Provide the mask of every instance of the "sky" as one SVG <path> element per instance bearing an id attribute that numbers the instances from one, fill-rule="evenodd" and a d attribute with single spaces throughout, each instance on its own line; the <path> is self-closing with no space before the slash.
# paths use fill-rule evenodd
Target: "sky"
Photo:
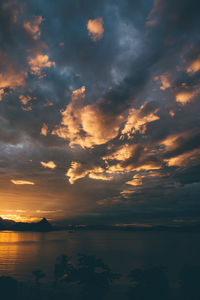
<path id="1" fill-rule="evenodd" d="M 47 0 L 2 0 L 0 4 L 0 216 L 17 220 L 36 220 L 44 216 L 53 222 L 87 224 L 161 224 L 165 223 L 176 224 L 200 221 L 200 101 L 200 39 L 199 35 L 200 21 L 200 3 L 196 0 L 123 0 L 61 0 L 57 1 Z"/>

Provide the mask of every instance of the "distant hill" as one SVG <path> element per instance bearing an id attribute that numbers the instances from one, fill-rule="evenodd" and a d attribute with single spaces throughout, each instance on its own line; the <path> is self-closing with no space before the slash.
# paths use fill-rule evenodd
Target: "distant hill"
<path id="1" fill-rule="evenodd" d="M 187 232 L 200 232 L 200 223 L 192 224 L 185 224 L 173 226 L 171 225 L 151 225 L 147 226 L 129 225 L 72 225 L 53 225 L 45 218 L 41 219 L 41 221 L 33 223 L 16 222 L 12 220 L 4 219 L 0 217 L 0 231 L 4 230 L 17 231 L 24 231 L 43 232 L 63 230 L 69 230 L 69 232 L 74 232 L 78 230 L 82 231 L 93 230 L 111 230 L 118 231 L 116 230 L 125 231 L 166 231 Z"/>
<path id="2" fill-rule="evenodd" d="M 53 229 L 53 227 L 46 218 L 44 218 L 40 221 L 35 223 L 15 222 L 16 221 L 4 219 L 0 217 L 0 230 L 4 230 L 21 231 L 32 231 L 43 232 L 52 231 Z"/>

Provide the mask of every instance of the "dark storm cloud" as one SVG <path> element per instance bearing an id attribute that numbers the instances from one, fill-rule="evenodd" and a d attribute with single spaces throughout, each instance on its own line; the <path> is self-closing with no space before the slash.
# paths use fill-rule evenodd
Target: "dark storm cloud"
<path id="1" fill-rule="evenodd" d="M 66 217 L 72 216 L 84 222 L 105 222 L 128 223 L 137 220 L 171 220 L 176 217 L 196 217 L 195 213 L 198 209 L 200 144 L 199 117 L 199 82 L 200 60 L 199 20 L 200 6 L 197 0 L 169 1 L 112 1 L 71 1 L 27 1 L 3 0 L 0 5 L 0 145 L 0 171 L 3 185 L 12 178 L 32 180 L 37 183 L 31 190 L 35 198 L 41 193 L 44 199 L 49 198 L 48 186 L 51 182 L 52 200 L 47 204 L 66 209 Z M 87 21 L 102 18 L 103 31 L 100 39 L 92 40 L 87 28 Z M 41 162 L 53 161 L 57 167 L 52 170 L 42 167 Z M 44 125 L 46 129 L 45 134 L 40 131 Z M 190 209 L 191 202 L 195 209 Z"/>

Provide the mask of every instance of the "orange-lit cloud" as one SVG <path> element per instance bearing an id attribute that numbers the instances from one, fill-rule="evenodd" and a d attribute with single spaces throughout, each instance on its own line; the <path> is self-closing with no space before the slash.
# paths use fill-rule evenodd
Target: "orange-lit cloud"
<path id="1" fill-rule="evenodd" d="M 104 174 L 96 173 L 91 172 L 90 174 L 89 172 L 89 177 L 92 179 L 102 180 L 107 181 L 109 181 L 113 179 L 113 177 L 109 177 Z"/>
<path id="2" fill-rule="evenodd" d="M 0 94 L 1 98 L 4 92 L 2 91 L 6 88 L 11 88 L 9 89 L 14 90 L 18 87 L 23 86 L 24 88 L 25 84 L 25 80 L 27 76 L 27 72 L 23 71 L 16 71 L 11 67 L 9 67 L 4 73 L 0 73 Z"/>
<path id="3" fill-rule="evenodd" d="M 47 136 L 48 130 L 48 126 L 44 123 L 41 129 L 41 130 L 40 134 L 46 136 Z"/>
<path id="4" fill-rule="evenodd" d="M 77 162 L 73 162 L 72 161 L 71 166 L 66 173 L 66 176 L 69 177 L 69 182 L 72 184 L 78 179 L 85 177 L 89 172 L 89 170 L 84 169 L 82 165 L 83 164 L 81 164 Z"/>
<path id="5" fill-rule="evenodd" d="M 141 171 L 146 171 L 141 174 L 138 174 L 134 175 L 132 180 L 126 182 L 126 184 L 128 184 L 134 186 L 139 186 L 143 185 L 143 179 L 156 178 L 161 177 L 163 176 L 159 173 L 161 172 L 153 171 L 152 171 L 146 168 L 142 168 L 144 169 Z M 151 164 L 151 168 L 152 170 L 152 166 Z M 159 169 L 157 168 L 158 169 L 153 169 L 155 170 Z"/>
<path id="6" fill-rule="evenodd" d="M 150 163 L 146 162 L 148 163 L 144 163 L 137 167 L 133 167 L 133 169 L 131 170 L 138 171 L 145 171 L 154 170 L 158 170 L 162 168 L 161 164 L 158 162 L 148 162 Z"/>
<path id="7" fill-rule="evenodd" d="M 30 106 L 26 107 L 22 107 L 20 108 L 24 111 L 32 111 L 32 107 Z"/>
<path id="8" fill-rule="evenodd" d="M 87 137 L 85 140 L 86 147 L 90 147 L 94 145 L 103 144 L 117 136 L 119 128 L 119 124 L 122 119 L 119 115 L 115 119 L 111 119 L 110 116 L 103 113 L 94 105 L 89 105 L 91 106 L 87 106 L 83 109 L 81 117 L 82 125 L 83 130 L 87 133 Z"/>
<path id="9" fill-rule="evenodd" d="M 161 83 L 160 89 L 162 90 L 165 90 L 169 88 L 171 86 L 168 76 L 166 74 L 162 74 L 162 75 L 154 77 L 154 80 L 162 82 Z"/>
<path id="10" fill-rule="evenodd" d="M 78 162 L 72 162 L 71 166 L 68 170 L 66 174 L 69 178 L 69 182 L 73 184 L 77 179 L 87 177 L 94 179 L 105 180 L 109 181 L 113 179 L 115 175 L 121 175 L 135 171 L 140 172 L 140 171 L 144 172 L 148 171 L 148 177 L 155 177 L 160 176 L 153 171 L 162 169 L 162 162 L 158 160 L 154 160 L 154 158 L 149 155 L 149 150 L 147 149 L 139 155 L 137 145 L 131 145 L 125 144 L 117 148 L 117 150 L 110 154 L 100 157 L 105 163 L 104 167 L 87 167 L 89 166 Z M 147 175 L 143 176 L 138 175 L 134 177 L 130 184 L 135 185 L 139 185 L 142 181 L 141 179 Z M 134 158 L 138 155 L 138 159 Z M 133 158 L 132 161 L 129 159 Z M 119 163 L 114 162 L 115 160 Z"/>
<path id="11" fill-rule="evenodd" d="M 125 144 L 121 146 L 120 146 L 118 150 L 111 154 L 103 157 L 102 159 L 105 160 L 125 160 L 129 159 L 132 155 L 133 151 L 135 147 L 136 146 L 132 145 Z"/>
<path id="12" fill-rule="evenodd" d="M 150 13 L 147 18 L 146 23 L 147 26 L 149 27 L 153 27 L 157 25 L 160 20 L 161 16 L 162 13 L 164 8 L 163 1 L 159 0 L 154 0 L 153 5 L 153 7 Z"/>
<path id="13" fill-rule="evenodd" d="M 61 126 L 53 131 L 52 134 L 58 135 L 59 137 L 70 140 L 70 145 L 73 146 L 73 144 L 76 144 L 76 140 L 79 145 L 79 132 L 81 124 L 80 125 L 81 120 L 80 113 L 83 107 L 83 103 L 82 103 L 85 97 L 85 86 L 80 87 L 82 88 L 73 91 L 72 94 L 72 100 L 68 105 L 65 110 L 61 112 L 62 116 L 62 119 Z"/>
<path id="14" fill-rule="evenodd" d="M 31 181 L 21 180 L 16 180 L 12 179 L 11 182 L 16 185 L 35 185 L 35 183 Z"/>
<path id="15" fill-rule="evenodd" d="M 200 70 L 200 55 L 198 58 L 193 61 L 187 69 L 187 72 L 190 73 L 194 73 Z"/>
<path id="16" fill-rule="evenodd" d="M 131 172 L 132 171 L 132 167 L 129 166 L 125 167 L 121 165 L 123 164 L 119 163 L 115 165 L 111 165 L 107 164 L 107 166 L 106 173 L 111 174 L 123 174 L 127 172 Z"/>
<path id="17" fill-rule="evenodd" d="M 173 134 L 172 134 L 166 137 L 166 138 L 159 142 L 159 145 L 164 145 L 166 150 L 168 151 L 172 151 L 180 147 L 180 145 L 185 143 L 186 141 L 190 140 L 190 139 L 198 134 L 200 130 L 197 127 L 196 129 L 188 130 L 179 133 Z"/>
<path id="18" fill-rule="evenodd" d="M 184 153 L 175 157 L 170 158 L 164 160 L 166 161 L 168 166 L 174 166 L 181 167 L 185 167 L 190 165 L 191 166 L 193 161 L 195 161 L 200 158 L 200 149 L 195 149 L 189 152 Z"/>
<path id="19" fill-rule="evenodd" d="M 197 92 L 185 91 L 181 92 L 180 92 L 176 94 L 176 102 L 180 103 L 180 104 L 184 105 L 192 100 L 197 94 Z"/>
<path id="20" fill-rule="evenodd" d="M 129 199 L 131 196 L 132 198 L 132 195 L 136 192 L 132 190 L 124 190 L 119 193 L 124 197 L 122 198 Z"/>
<path id="21" fill-rule="evenodd" d="M 173 117 L 175 116 L 175 112 L 172 110 L 170 110 L 169 113 L 170 116 Z"/>
<path id="22" fill-rule="evenodd" d="M 82 164 L 78 162 L 73 162 L 72 161 L 71 166 L 66 173 L 66 176 L 69 177 L 69 182 L 72 184 L 77 180 L 81 178 L 83 178 L 88 175 L 90 177 L 88 178 L 99 180 L 109 181 L 113 179 L 111 176 L 107 176 L 105 173 L 105 171 L 103 168 L 99 167 L 88 168 Z"/>
<path id="23" fill-rule="evenodd" d="M 115 174 L 123 174 L 128 173 L 133 171 L 137 171 L 138 172 L 143 171 L 158 170 L 162 168 L 161 163 L 156 161 L 154 163 L 154 161 L 152 162 L 137 162 L 137 164 L 130 164 L 126 166 L 123 165 L 123 163 L 119 163 L 115 165 L 111 165 L 111 167 L 108 163 L 106 170 L 106 173 Z"/>
<path id="24" fill-rule="evenodd" d="M 55 62 L 53 62 L 49 60 L 49 56 L 45 54 L 38 54 L 34 57 L 32 57 L 28 59 L 28 61 L 31 71 L 32 74 L 36 75 L 41 76 L 41 72 L 43 68 L 49 68 L 53 66 L 55 66 Z"/>
<path id="25" fill-rule="evenodd" d="M 40 29 L 40 25 L 43 20 L 44 19 L 40 16 L 38 16 L 32 21 L 25 21 L 23 27 L 24 25 L 25 30 L 34 37 L 33 38 L 33 39 L 37 39 L 39 38 L 41 34 Z"/>
<path id="26" fill-rule="evenodd" d="M 134 175 L 132 180 L 126 182 L 126 184 L 132 185 L 135 186 L 139 186 L 143 184 L 143 181 L 142 180 L 145 176 L 139 174 L 135 174 L 137 175 Z"/>
<path id="27" fill-rule="evenodd" d="M 154 121 L 160 119 L 155 113 L 158 111 L 156 110 L 153 112 L 147 113 L 145 116 L 143 113 L 143 109 L 145 105 L 144 105 L 139 109 L 133 109 L 135 108 L 130 109 L 127 121 L 122 131 L 122 135 L 126 135 L 129 137 L 137 132 L 139 132 L 142 134 L 144 134 L 146 130 L 146 124 Z"/>
<path id="28" fill-rule="evenodd" d="M 32 98 L 29 96 L 20 95 L 19 98 L 21 102 L 23 105 L 27 105 L 30 100 L 31 102 Z"/>
<path id="29" fill-rule="evenodd" d="M 40 162 L 42 166 L 46 168 L 55 169 L 57 167 L 55 163 L 53 161 L 45 162 L 42 161 Z"/>
<path id="30" fill-rule="evenodd" d="M 73 91 L 72 96 L 72 100 L 61 114 L 62 114 L 62 119 L 61 126 L 54 130 L 53 130 L 52 134 L 58 135 L 60 137 L 65 139 L 69 139 L 69 144 L 72 148 L 75 145 L 79 145 L 83 148 L 89 148 L 95 145 L 99 145 L 103 144 L 116 137 L 118 134 L 120 126 L 123 120 L 123 116 L 112 117 L 101 111 L 98 106 L 94 104 L 88 105 L 84 105 L 85 92 L 85 88 L 83 85 L 80 89 Z"/>
<path id="31" fill-rule="evenodd" d="M 47 100 L 45 104 L 44 103 L 44 107 L 49 107 L 54 105 L 54 103 L 48 100 Z"/>
<path id="32" fill-rule="evenodd" d="M 100 40 L 103 36 L 104 32 L 103 23 L 103 19 L 101 18 L 98 18 L 94 19 L 90 19 L 87 24 L 88 33 L 92 40 L 95 41 Z"/>
<path id="33" fill-rule="evenodd" d="M 172 150 L 177 148 L 179 144 L 178 141 L 179 138 L 184 136 L 182 135 L 184 134 L 174 134 L 176 135 L 171 135 L 166 138 L 160 142 L 161 145 L 165 145 L 166 150 Z"/>
<path id="34" fill-rule="evenodd" d="M 134 171 L 140 172 L 141 171 L 145 171 L 158 170 L 162 168 L 161 163 L 156 161 L 145 162 L 141 162 L 139 161 L 136 163 L 132 163 L 125 166 L 124 167 L 123 162 L 115 164 L 116 165 L 109 165 L 109 164 L 107 161 L 106 173 L 111 174 L 123 174 L 128 173 Z M 134 158 L 134 153 L 133 156 Z"/>
<path id="35" fill-rule="evenodd" d="M 20 101 L 24 106 L 23 106 L 20 108 L 24 111 L 32 111 L 32 107 L 31 105 L 27 106 L 28 103 L 32 100 L 34 100 L 29 96 L 20 95 L 19 97 Z"/>
<path id="36" fill-rule="evenodd" d="M 132 166 L 123 167 L 121 164 L 118 164 L 111 166 L 108 163 L 106 168 L 97 167 L 89 168 L 80 163 L 76 162 L 72 162 L 70 167 L 66 173 L 66 176 L 69 177 L 69 182 L 72 184 L 78 179 L 86 177 L 87 175 L 92 179 L 104 180 L 109 181 L 113 179 L 113 176 L 110 175 L 120 174 L 123 174 L 132 171 Z"/>

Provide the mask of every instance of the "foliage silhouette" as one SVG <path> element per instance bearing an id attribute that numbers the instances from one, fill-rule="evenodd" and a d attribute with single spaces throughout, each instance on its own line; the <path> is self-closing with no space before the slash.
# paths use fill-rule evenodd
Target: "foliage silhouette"
<path id="1" fill-rule="evenodd" d="M 35 277 L 35 281 L 38 286 L 40 284 L 40 280 L 46 276 L 44 272 L 43 274 L 43 271 L 39 270 L 36 270 L 32 272 L 33 276 Z"/>
<path id="2" fill-rule="evenodd" d="M 200 298 L 200 267 L 196 266 L 192 267 L 193 266 L 184 266 L 180 273 L 180 281 L 181 295 L 182 299 L 193 300 L 199 300 Z"/>
<path id="3" fill-rule="evenodd" d="M 1 276 L 0 279 L 0 299 L 7 300 L 11 300 L 15 299 L 15 300 L 19 299 L 18 296 L 18 284 L 16 280 L 11 277 L 3 276 Z"/>
<path id="4" fill-rule="evenodd" d="M 169 299 L 169 285 L 168 280 L 163 270 L 157 267 L 156 267 L 144 270 L 140 269 L 136 269 L 132 270 L 128 276 L 133 283 L 133 287 L 131 288 L 129 296 L 130 296 L 130 299 L 139 300 L 165 300 Z"/>
<path id="5" fill-rule="evenodd" d="M 56 258 L 57 262 L 54 267 L 54 274 L 55 282 L 57 285 L 58 281 L 62 282 L 61 281 L 69 282 L 68 283 L 73 281 L 73 276 L 75 272 L 75 267 L 71 264 L 70 259 L 70 257 L 66 255 L 63 254 Z"/>
<path id="6" fill-rule="evenodd" d="M 120 277 L 118 274 L 112 273 L 112 272 L 108 266 L 104 264 L 102 260 L 95 257 L 96 256 L 91 256 L 83 254 L 79 254 L 78 257 L 79 267 L 77 270 L 77 278 L 78 282 L 81 287 L 81 295 L 83 300 L 97 299 L 98 300 L 103 299 L 107 292 L 109 291 L 111 283 L 116 279 Z"/>

